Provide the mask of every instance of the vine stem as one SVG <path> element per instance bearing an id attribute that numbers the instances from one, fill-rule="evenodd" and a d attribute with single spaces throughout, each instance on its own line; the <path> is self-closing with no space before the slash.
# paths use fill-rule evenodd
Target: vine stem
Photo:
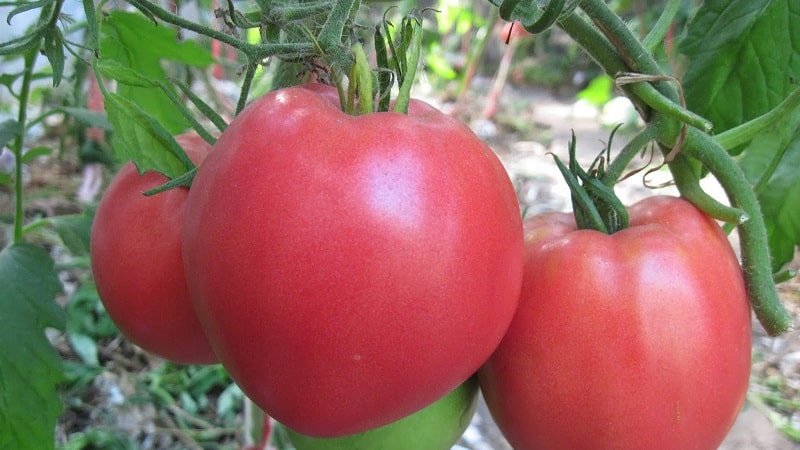
<path id="1" fill-rule="evenodd" d="M 614 185 L 621 178 L 623 173 L 633 159 L 645 146 L 656 138 L 660 133 L 661 121 L 655 120 L 648 123 L 644 128 L 629 141 L 612 161 L 607 166 L 603 177 L 601 181 L 609 187 Z"/>
<path id="2" fill-rule="evenodd" d="M 749 220 L 738 226 L 743 266 L 748 294 L 756 316 L 769 334 L 775 336 L 784 332 L 792 326 L 793 320 L 780 301 L 773 281 L 766 228 L 756 196 L 743 172 L 722 146 L 710 136 L 692 128 L 688 130 L 684 153 L 700 161 L 719 181 L 734 207 L 743 209 L 750 216 Z"/>
<path id="3" fill-rule="evenodd" d="M 751 141 L 759 134 L 777 122 L 782 118 L 791 115 L 800 105 L 800 88 L 796 88 L 786 99 L 766 113 L 738 126 L 725 131 L 715 136 L 715 140 L 726 150 L 730 150 Z"/>
<path id="4" fill-rule="evenodd" d="M 651 30 L 642 41 L 642 46 L 651 53 L 662 43 L 668 32 L 669 28 L 680 9 L 682 0 L 668 0 L 661 15 Z"/>
<path id="5" fill-rule="evenodd" d="M 740 235 L 743 271 L 749 298 L 756 316 L 770 335 L 777 335 L 787 330 L 792 324 L 792 319 L 780 302 L 771 272 L 771 263 L 766 228 L 756 196 L 740 168 L 723 147 L 709 135 L 694 127 L 686 129 L 686 138 L 683 148 L 685 154 L 699 161 L 716 177 L 725 191 L 733 207 L 744 212 L 750 218 L 738 226 Z M 612 76 L 620 72 L 631 71 L 653 75 L 664 75 L 652 57 L 617 15 L 601 0 L 582 0 L 580 6 L 593 22 L 594 27 L 575 13 L 570 14 L 559 21 L 559 25 L 596 60 L 606 73 Z M 665 115 L 668 119 L 657 141 L 669 149 L 678 139 L 681 122 Z M 652 85 L 669 100 L 678 103 L 679 97 L 675 87 L 662 81 Z M 650 107 L 637 96 L 631 96 L 646 122 L 660 115 L 651 113 Z M 690 167 L 684 170 L 694 170 Z"/>

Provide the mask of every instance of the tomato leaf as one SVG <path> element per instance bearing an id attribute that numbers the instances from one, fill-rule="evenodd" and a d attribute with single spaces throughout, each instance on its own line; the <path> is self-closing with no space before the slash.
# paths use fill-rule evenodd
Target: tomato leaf
<path id="1" fill-rule="evenodd" d="M 711 120 L 714 125 L 714 132 L 721 132 L 765 113 L 782 101 L 792 90 L 792 77 L 800 75 L 800 16 L 800 2 L 793 0 L 742 0 L 720 1 L 705 1 L 689 26 L 687 35 L 681 44 L 681 51 L 688 56 L 689 62 L 683 82 L 687 105 L 690 109 Z"/>
<path id="2" fill-rule="evenodd" d="M 103 129 L 107 131 L 111 131 L 111 126 L 105 112 L 101 112 L 93 111 L 87 108 L 75 107 L 63 107 L 62 110 L 74 118 L 75 120 L 83 125 L 90 127 L 94 127 Z"/>
<path id="3" fill-rule="evenodd" d="M 19 6 L 10 11 L 6 19 L 7 24 L 11 25 L 12 18 L 21 13 L 35 9 L 48 6 L 53 3 L 54 0 L 39 0 L 41 1 L 30 2 Z"/>
<path id="4" fill-rule="evenodd" d="M 132 68 L 126 66 L 115 60 L 104 60 L 98 63 L 98 69 L 103 76 L 113 79 L 128 86 L 135 87 L 143 87 L 147 88 L 158 87 L 158 83 L 154 81 Z"/>
<path id="5" fill-rule="evenodd" d="M 120 95 L 113 93 L 108 93 L 105 98 L 105 108 L 115 133 L 112 145 L 122 161 L 133 160 L 141 174 L 149 170 L 158 171 L 171 179 L 178 177 L 195 167 L 180 145 L 175 140 L 168 130 L 157 119 L 146 112 L 134 102 Z"/>
<path id="6" fill-rule="evenodd" d="M 65 60 L 64 39 L 63 35 L 60 29 L 55 26 L 50 26 L 44 34 L 44 48 L 45 54 L 52 68 L 53 86 L 56 87 L 60 84 L 64 71 Z"/>
<path id="7" fill-rule="evenodd" d="M 793 81 L 800 73 L 800 3 L 795 0 L 718 0 L 704 2 L 697 12 L 680 47 L 690 60 L 682 83 L 689 108 L 712 121 L 715 132 L 721 132 L 746 122 L 769 111 L 786 98 L 796 87 Z M 781 119 L 744 148 L 733 149 L 732 153 L 745 152 L 738 164 L 755 183 L 760 179 L 777 155 L 783 154 L 771 178 L 759 192 L 759 199 L 768 231 L 769 244 L 773 259 L 773 269 L 777 270 L 793 257 L 795 248 L 800 242 L 800 183 L 796 176 L 796 168 L 800 162 L 800 135 L 796 131 L 800 125 L 800 118 L 797 112 Z"/>
<path id="8" fill-rule="evenodd" d="M 45 336 L 44 329 L 48 327 L 63 329 L 65 325 L 64 311 L 54 302 L 55 294 L 62 288 L 54 270 L 54 262 L 44 250 L 28 244 L 15 244 L 0 251 L 0 350 L 0 427 L 0 449 L 42 449 L 53 448 L 55 424 L 62 406 L 55 386 L 64 378 L 60 358 Z"/>
<path id="9" fill-rule="evenodd" d="M 157 25 L 140 14 L 120 11 L 111 11 L 102 24 L 101 54 L 103 58 L 113 60 L 152 80 L 156 86 L 159 81 L 167 84 L 167 74 L 161 63 L 171 61 L 204 68 L 214 62 L 209 50 L 192 41 L 182 41 L 178 38 L 177 31 L 169 27 Z M 149 112 L 157 120 L 172 134 L 176 134 L 188 128 L 189 123 L 176 107 L 161 90 L 153 88 L 121 84 L 117 90 L 118 94 L 133 101 L 142 109 Z"/>

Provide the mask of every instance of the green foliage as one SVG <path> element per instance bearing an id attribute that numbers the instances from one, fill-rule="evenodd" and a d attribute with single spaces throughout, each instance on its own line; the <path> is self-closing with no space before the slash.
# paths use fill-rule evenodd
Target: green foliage
<path id="1" fill-rule="evenodd" d="M 194 165 L 174 138 L 162 125 L 157 119 L 144 110 L 135 102 L 121 95 L 113 93 L 107 93 L 105 97 L 105 106 L 109 119 L 116 132 L 114 146 L 121 160 L 134 160 L 140 173 L 150 170 L 155 170 L 171 178 L 175 178 L 194 168 Z"/>
<path id="2" fill-rule="evenodd" d="M 43 249 L 27 244 L 15 244 L 0 251 L 0 338 L 0 443 L 0 449 L 44 449 L 53 447 L 55 423 L 62 407 L 55 385 L 64 378 L 59 357 L 45 336 L 44 330 L 49 327 L 64 329 L 65 321 L 63 310 L 53 301 L 61 286 L 53 268 L 53 262 Z"/>
<path id="3" fill-rule="evenodd" d="M 163 62 L 170 61 L 196 67 L 208 67 L 213 61 L 210 52 L 196 42 L 179 40 L 175 29 L 165 26 L 158 26 L 141 14 L 118 11 L 111 11 L 102 23 L 101 55 L 104 60 L 112 60 L 141 74 L 153 83 L 162 82 L 168 84 L 169 75 L 162 65 Z M 116 94 L 129 100 L 134 100 L 139 107 L 150 114 L 170 133 L 177 134 L 189 127 L 189 123 L 166 95 L 158 89 L 121 83 Z"/>
<path id="4" fill-rule="evenodd" d="M 711 120 L 717 134 L 768 112 L 799 87 L 794 80 L 800 72 L 800 3 L 792 0 L 733 0 L 726 2 L 704 2 L 689 26 L 687 34 L 681 45 L 681 51 L 688 56 L 689 63 L 683 82 L 687 105 L 694 111 Z M 771 127 L 744 148 L 733 149 L 735 153 L 745 150 L 739 163 L 752 182 L 758 182 L 773 175 L 769 181 L 764 180 L 758 196 L 768 231 L 773 270 L 777 271 L 793 258 L 795 248 L 800 242 L 800 178 L 795 175 L 800 159 L 800 139 L 798 117 L 796 113 Z"/>

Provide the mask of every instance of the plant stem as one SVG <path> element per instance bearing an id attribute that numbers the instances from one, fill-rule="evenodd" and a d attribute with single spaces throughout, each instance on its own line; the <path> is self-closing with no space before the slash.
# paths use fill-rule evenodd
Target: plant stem
<path id="1" fill-rule="evenodd" d="M 741 169 L 722 147 L 710 136 L 691 127 L 688 131 L 684 151 L 687 155 L 697 159 L 717 178 L 730 200 L 733 207 L 743 209 L 749 216 L 749 220 L 738 226 L 742 256 L 743 272 L 751 304 L 758 319 L 768 333 L 773 336 L 783 333 L 793 324 L 793 320 L 781 303 L 774 284 L 771 271 L 771 263 L 766 229 L 760 207 L 755 194 Z"/>
<path id="2" fill-rule="evenodd" d="M 22 161 L 23 157 L 24 142 L 27 125 L 27 112 L 34 67 L 39 50 L 36 46 L 26 52 L 24 56 L 24 70 L 19 97 L 19 107 L 17 121 L 18 132 L 11 150 L 15 158 L 14 192 L 15 198 L 15 209 L 13 243 L 22 243 L 24 232 L 23 226 L 24 220 L 23 177 L 23 165 Z"/>
<path id="3" fill-rule="evenodd" d="M 660 133 L 660 121 L 652 121 L 642 130 L 627 143 L 614 159 L 608 165 L 602 179 L 603 183 L 609 186 L 613 186 L 621 177 L 623 173 L 635 156 L 650 142 Z"/>
<path id="4" fill-rule="evenodd" d="M 749 220 L 749 215 L 743 210 L 726 206 L 707 194 L 699 185 L 699 179 L 694 169 L 685 155 L 678 153 L 668 164 L 676 186 L 681 196 L 696 206 L 708 215 L 715 219 L 720 220 L 729 224 L 740 225 Z"/>
<path id="5" fill-rule="evenodd" d="M 328 18 L 324 24 L 317 37 L 317 44 L 326 56 L 330 59 L 333 66 L 342 69 L 345 73 L 349 68 L 349 64 L 351 60 L 349 53 L 342 48 L 342 36 L 345 25 L 352 15 L 360 6 L 360 0 L 335 0 L 333 7 Z"/>
<path id="6" fill-rule="evenodd" d="M 663 76 L 654 76 L 639 74 L 625 74 L 616 78 L 619 85 L 631 85 L 631 91 L 646 104 L 655 110 L 671 117 L 681 122 L 707 132 L 711 131 L 713 125 L 706 119 L 678 104 L 664 96 L 663 93 L 656 89 L 650 82 L 668 78 Z"/>
<path id="7" fill-rule="evenodd" d="M 673 21 L 679 10 L 682 2 L 682 0 L 668 0 L 662 13 L 654 26 L 642 41 L 642 46 L 651 53 L 663 42 Z"/>
<path id="8" fill-rule="evenodd" d="M 603 0 L 582 0 L 581 7 L 616 50 L 618 54 L 625 62 L 630 71 L 650 75 L 664 75 L 661 67 L 619 16 L 612 11 Z M 678 91 L 671 84 L 663 82 L 655 82 L 654 87 L 670 100 L 675 103 L 679 103 Z M 617 74 L 609 72 L 612 76 Z"/>
<path id="9" fill-rule="evenodd" d="M 797 88 L 787 97 L 782 102 L 766 113 L 747 122 L 738 126 L 725 131 L 715 136 L 715 140 L 726 150 L 730 150 L 749 142 L 770 126 L 774 124 L 782 118 L 791 115 L 800 105 L 800 88 Z"/>
<path id="10" fill-rule="evenodd" d="M 581 7 L 595 24 L 608 39 L 633 72 L 644 73 L 655 75 L 663 74 L 659 65 L 619 16 L 611 10 L 603 0 L 582 0 Z"/>
<path id="11" fill-rule="evenodd" d="M 613 78 L 619 73 L 628 72 L 632 70 L 621 57 L 615 48 L 605 36 L 594 26 L 576 13 L 572 12 L 558 21 L 560 27 L 564 31 L 587 52 L 590 57 L 603 69 L 605 73 Z M 637 108 L 640 114 L 645 120 L 649 119 L 651 114 L 648 106 L 632 92 L 630 86 L 622 86 L 622 88 Z"/>

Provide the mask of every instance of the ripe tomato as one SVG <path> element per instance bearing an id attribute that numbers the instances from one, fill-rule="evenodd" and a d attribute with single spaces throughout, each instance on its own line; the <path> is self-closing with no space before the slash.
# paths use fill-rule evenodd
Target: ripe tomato
<path id="1" fill-rule="evenodd" d="M 185 279 L 181 251 L 181 236 L 183 205 L 189 190 L 182 188 L 172 189 L 147 198 L 143 192 L 164 184 L 168 178 L 156 172 L 148 172 L 141 175 L 130 161 L 124 165 L 115 176 L 98 205 L 91 232 L 90 248 L 92 268 L 98 293 L 110 317 L 125 336 L 144 349 L 175 362 L 191 364 L 207 364 L 217 362 L 193 309 Z M 211 147 L 196 134 L 188 134 L 175 137 L 197 165 L 203 160 Z"/>
<path id="2" fill-rule="evenodd" d="M 422 102 L 412 101 L 408 114 L 378 113 L 353 117 L 342 113 L 332 87 L 313 86 L 275 91 L 254 102 L 231 123 L 198 173 L 186 203 L 183 249 L 187 277 L 198 316 L 221 362 L 249 397 L 275 419 L 300 433 L 317 437 L 333 437 L 357 433 L 396 421 L 443 396 L 476 372 L 501 340 L 516 307 L 521 283 L 523 247 L 520 213 L 513 187 L 497 157 L 467 127 Z"/>
<path id="3" fill-rule="evenodd" d="M 751 340 L 750 311 L 740 266 L 724 234 L 716 223 L 685 200 L 667 197 L 652 197 L 630 207 L 631 226 L 612 235 L 577 229 L 571 214 L 541 214 L 525 221 L 526 254 L 521 303 L 505 338 L 479 374 L 482 389 L 494 419 L 515 450 L 592 449 L 716 449 L 732 425 L 745 397 L 750 369 Z"/>

